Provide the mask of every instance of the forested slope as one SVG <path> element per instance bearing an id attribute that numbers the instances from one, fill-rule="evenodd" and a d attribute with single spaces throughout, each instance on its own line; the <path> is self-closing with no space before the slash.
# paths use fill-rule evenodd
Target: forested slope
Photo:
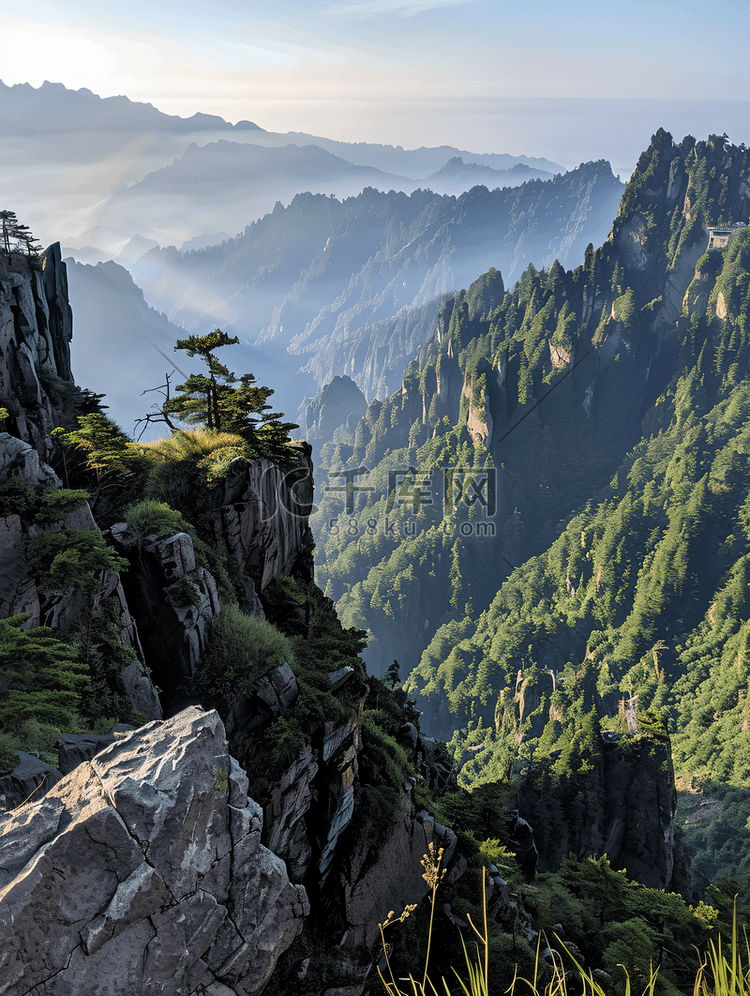
<path id="1" fill-rule="evenodd" d="M 382 405 L 372 405 L 351 443 L 326 454 L 332 467 L 369 468 L 355 482 L 376 490 L 352 493 L 353 516 L 333 504 L 341 493 L 326 495 L 327 562 L 317 575 L 326 577 L 345 617 L 371 628 L 387 657 L 399 658 L 431 728 L 454 741 L 466 785 L 506 777 L 516 764 L 547 757 L 552 772 L 581 766 L 598 749 L 600 729 L 625 730 L 628 719 L 672 735 L 678 773 L 743 787 L 750 777 L 747 624 L 750 553 L 750 379 L 748 341 L 750 302 L 750 228 L 733 228 L 727 247 L 706 252 L 709 227 L 748 221 L 750 153 L 718 137 L 678 144 L 660 131 L 638 163 L 607 242 L 571 272 L 556 264 L 542 274 L 530 267 L 510 293 L 492 271 L 445 305 L 437 334 L 411 366 L 402 390 Z M 465 468 L 488 483 L 474 502 L 427 501 L 426 477 L 445 479 L 445 468 Z M 342 580 L 350 569 L 364 579 L 344 593 Z M 390 488 L 390 519 L 399 519 L 396 535 L 384 529 Z M 393 470 L 414 467 L 406 488 Z"/>
<path id="2" fill-rule="evenodd" d="M 397 191 L 382 192 L 368 187 L 355 197 L 339 200 L 322 194 L 300 193 L 284 208 L 281 203 L 234 239 L 196 252 L 180 253 L 173 247 L 151 250 L 133 266 L 133 275 L 150 305 L 166 312 L 170 320 L 193 332 L 217 324 L 254 348 L 248 359 L 258 376 L 271 376 L 282 361 L 290 372 L 304 368 L 306 375 L 292 388 L 278 387 L 279 404 L 290 412 L 299 402 L 299 392 L 313 394 L 336 374 L 349 374 L 369 397 L 384 397 L 399 384 L 410 355 L 428 338 L 436 310 L 428 302 L 463 285 L 492 264 L 519 275 L 531 260 L 541 267 L 558 258 L 577 259 L 590 238 L 604 237 L 623 187 L 606 162 L 589 163 L 547 181 L 531 180 L 520 187 L 491 190 L 478 186 L 456 198 L 419 189 L 410 195 Z M 400 321 L 399 311 L 425 305 L 425 312 L 406 324 Z M 268 357 L 269 371 L 259 368 Z"/>

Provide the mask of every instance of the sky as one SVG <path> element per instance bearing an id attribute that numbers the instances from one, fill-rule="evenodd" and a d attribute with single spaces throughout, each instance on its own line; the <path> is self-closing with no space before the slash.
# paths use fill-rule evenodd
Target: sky
<path id="1" fill-rule="evenodd" d="M 410 147 L 447 144 L 476 151 L 545 156 L 568 167 L 590 158 L 608 158 L 617 167 L 630 168 L 653 132 L 662 125 L 676 136 L 726 131 L 733 142 L 750 141 L 750 8 L 746 0 L 545 0 L 511 4 L 501 0 L 269 0 L 262 3 L 225 0 L 133 0 L 119 5 L 91 0 L 0 0 L 0 36 L 3 42 L 0 76 L 5 84 L 59 82 L 72 89 L 85 87 L 102 96 L 122 94 L 174 114 L 215 113 L 231 121 L 248 118 L 269 131 L 301 131 L 347 141 L 371 141 Z"/>

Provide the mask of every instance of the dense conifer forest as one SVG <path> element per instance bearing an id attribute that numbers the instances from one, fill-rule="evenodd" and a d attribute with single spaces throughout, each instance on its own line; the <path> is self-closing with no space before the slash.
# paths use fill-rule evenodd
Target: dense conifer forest
<path id="1" fill-rule="evenodd" d="M 573 270 L 529 268 L 509 292 L 493 270 L 444 304 L 435 334 L 410 365 L 401 390 L 384 402 L 373 402 L 354 433 L 324 451 L 323 462 L 333 468 L 355 470 L 348 512 L 335 489 L 324 496 L 319 521 L 327 539 L 318 575 L 345 620 L 369 630 L 375 638 L 370 659 L 376 668 L 399 658 L 408 693 L 416 696 L 426 729 L 449 740 L 466 788 L 507 779 L 522 770 L 557 780 L 591 769 L 605 742 L 635 729 L 671 742 L 679 785 L 726 801 L 720 818 L 690 829 L 695 880 L 745 872 L 749 774 L 747 637 L 749 526 L 748 344 L 750 239 L 747 176 L 750 152 L 716 135 L 701 143 L 658 132 L 629 183 L 608 241 Z M 729 236 L 723 248 L 707 250 L 709 229 L 724 227 Z"/>

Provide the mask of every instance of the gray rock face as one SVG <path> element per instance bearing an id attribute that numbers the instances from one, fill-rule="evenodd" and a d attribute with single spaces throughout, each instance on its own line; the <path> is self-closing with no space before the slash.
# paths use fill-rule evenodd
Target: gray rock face
<path id="1" fill-rule="evenodd" d="M 60 771 L 36 757 L 23 751 L 16 751 L 19 761 L 15 768 L 7 775 L 0 777 L 0 813 L 13 809 L 28 801 L 37 802 L 53 786 L 59 781 L 62 776 Z"/>
<path id="2" fill-rule="evenodd" d="M 72 316 L 67 297 L 67 276 L 58 243 L 48 249 L 39 260 L 16 253 L 0 253 L 0 404 L 10 410 L 12 434 L 33 445 L 46 460 L 51 452 L 50 431 L 57 423 L 49 386 L 53 378 L 72 381 L 69 346 L 72 335 Z"/>
<path id="3" fill-rule="evenodd" d="M 298 442 L 295 448 L 304 455 L 308 464 L 288 474 L 266 459 L 248 461 L 241 457 L 233 461 L 224 485 L 223 494 L 217 497 L 217 506 L 211 510 L 215 540 L 219 549 L 235 560 L 243 575 L 252 580 L 257 592 L 261 592 L 276 577 L 289 574 L 304 544 L 313 497 L 311 464 L 309 458 L 309 445 Z"/>
<path id="4" fill-rule="evenodd" d="M 37 622 L 40 614 L 40 599 L 36 586 L 28 570 L 26 559 L 27 538 L 20 516 L 15 513 L 0 519 L 0 615 L 4 617 L 28 611 Z M 59 487 L 61 482 L 51 467 L 40 460 L 39 454 L 30 444 L 3 432 L 0 436 L 0 481 L 16 476 L 21 478 L 29 487 L 45 486 L 51 489 Z"/>
<path id="5" fill-rule="evenodd" d="M 150 723 L 115 743 L 62 779 L 43 801 L 0 819 L 0 974 L 4 996 L 82 996 L 219 993 L 240 996 L 258 991 L 268 979 L 277 959 L 298 933 L 309 910 L 304 887 L 291 885 L 282 861 L 261 845 L 262 811 L 247 795 L 247 778 L 227 752 L 226 737 L 218 714 L 193 707 L 169 721 Z"/>
<path id="6" fill-rule="evenodd" d="M 217 547 L 235 562 L 245 582 L 244 612 L 265 618 L 258 594 L 277 576 L 290 574 L 301 553 L 307 550 L 308 518 L 312 501 L 312 476 L 307 443 L 297 443 L 293 448 L 303 455 L 305 462 L 288 473 L 266 459 L 249 461 L 241 457 L 233 460 L 222 486 L 205 495 L 208 503 L 202 510 L 203 518 L 211 522 Z M 153 672 L 156 683 L 169 694 L 185 679 L 195 674 L 206 647 L 211 621 L 221 608 L 215 580 L 207 570 L 197 565 L 191 537 L 183 532 L 167 538 L 150 537 L 138 538 L 121 522 L 110 529 L 118 549 L 130 558 L 132 566 L 125 578 L 127 598 L 137 622 L 147 664 Z M 268 689 L 274 699 L 278 690 Z M 296 695 L 294 688 L 284 694 Z"/>
<path id="7" fill-rule="evenodd" d="M 119 577 L 107 571 L 101 572 L 98 589 L 91 594 L 72 587 L 64 590 L 41 588 L 29 568 L 27 556 L 30 542 L 46 533 L 85 531 L 94 532 L 98 527 L 86 502 L 58 521 L 48 525 L 41 525 L 13 513 L 0 519 L 0 617 L 5 618 L 23 612 L 30 612 L 29 626 L 45 625 L 62 633 L 69 632 L 93 615 L 106 601 L 114 607 L 123 643 L 142 655 L 139 637 Z M 0 433 L 0 481 L 16 476 L 22 478 L 29 486 L 55 490 L 61 483 L 54 471 L 40 459 L 39 453 L 28 443 L 6 433 Z M 161 707 L 152 683 L 135 662 L 120 672 L 122 690 L 135 707 L 148 719 L 161 718 Z"/>
<path id="8" fill-rule="evenodd" d="M 354 712 L 347 721 L 326 721 L 312 744 L 318 748 L 315 754 L 310 746 L 305 747 L 295 762 L 286 771 L 274 789 L 265 808 L 265 843 L 286 861 L 293 879 L 302 879 L 314 872 L 313 879 L 319 886 L 324 883 L 332 869 L 341 837 L 354 816 L 354 786 L 358 776 L 358 754 L 362 747 L 360 716 Z"/>
<path id="9" fill-rule="evenodd" d="M 261 729 L 286 712 L 297 699 L 299 690 L 295 676 L 289 664 L 286 662 L 261 679 L 254 694 L 248 696 L 242 695 L 235 701 L 226 722 L 228 735 L 232 737 L 241 730 L 244 735 Z"/>
<path id="10" fill-rule="evenodd" d="M 52 489 L 60 487 L 62 483 L 54 470 L 41 460 L 38 452 L 30 444 L 3 432 L 0 436 L 0 478 L 4 479 L 12 476 L 20 476 L 30 487 L 43 486 Z"/>
<path id="11" fill-rule="evenodd" d="M 91 759 L 98 753 L 115 742 L 128 732 L 134 731 L 135 727 L 117 723 L 110 734 L 100 735 L 90 733 L 72 734 L 62 733 L 57 741 L 58 755 L 58 769 L 62 776 L 68 774 L 80 764 Z"/>
<path id="12" fill-rule="evenodd" d="M 313 784 L 318 771 L 318 763 L 314 758 L 312 749 L 307 745 L 294 764 L 287 769 L 273 791 L 270 803 L 265 808 L 266 843 L 271 850 L 284 858 L 293 878 L 302 879 L 308 870 L 312 856 L 312 848 L 307 835 L 304 820 L 305 815 L 310 809 L 314 794 Z"/>
<path id="13" fill-rule="evenodd" d="M 431 790 L 439 794 L 455 790 L 457 786 L 457 778 L 452 759 L 444 742 L 422 735 L 412 723 L 407 723 L 398 731 L 397 740 L 406 751 L 415 768 L 424 776 Z"/>
<path id="14" fill-rule="evenodd" d="M 136 618 L 146 660 L 161 688 L 171 691 L 181 679 L 194 675 L 206 646 L 211 621 L 221 608 L 217 586 L 213 576 L 204 568 L 196 565 L 195 553 L 191 536 L 181 532 L 167 538 L 149 536 L 140 541 L 124 522 L 111 527 L 111 535 L 119 550 L 130 558 L 132 566 L 125 579 L 128 601 Z"/>
<path id="15" fill-rule="evenodd" d="M 364 394 L 349 376 L 335 376 L 330 383 L 326 384 L 317 396 L 308 403 L 304 416 L 306 439 L 320 447 L 325 442 L 333 440 L 335 431 L 341 426 L 352 432 L 367 410 L 367 400 Z"/>
<path id="16" fill-rule="evenodd" d="M 424 813 L 414 817 L 408 807 L 396 813 L 388 838 L 380 850 L 377 862 L 367 868 L 366 861 L 369 843 L 365 842 L 359 852 L 352 856 L 347 880 L 342 882 L 346 917 L 350 927 L 346 942 L 347 948 L 362 944 L 372 947 L 378 939 L 378 923 L 384 920 L 389 910 L 401 910 L 411 903 L 418 903 L 427 895 L 428 887 L 422 876 L 424 869 L 420 861 L 434 840 L 436 849 L 443 846 L 446 850 L 442 867 L 447 865 L 455 850 L 456 839 L 450 830 L 441 838 L 433 818 Z"/>

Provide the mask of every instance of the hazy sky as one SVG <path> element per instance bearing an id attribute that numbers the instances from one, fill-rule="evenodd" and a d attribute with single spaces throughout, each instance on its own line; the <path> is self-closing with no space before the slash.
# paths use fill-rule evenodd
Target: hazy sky
<path id="1" fill-rule="evenodd" d="M 658 126 L 702 134 L 726 130 L 734 142 L 750 140 L 750 10 L 747 0 L 543 0 L 511 4 L 498 0 L 268 0 L 262 3 L 219 0 L 130 0 L 117 6 L 100 0 L 0 0 L 2 54 L 0 77 L 6 83 L 56 81 L 72 88 L 86 87 L 103 96 L 123 94 L 177 114 L 214 112 L 232 121 L 245 118 L 273 131 L 301 130 L 346 140 L 367 140 L 407 146 L 449 144 L 474 151 L 542 155 L 571 166 L 585 158 L 611 158 L 615 167 L 628 166 Z"/>

